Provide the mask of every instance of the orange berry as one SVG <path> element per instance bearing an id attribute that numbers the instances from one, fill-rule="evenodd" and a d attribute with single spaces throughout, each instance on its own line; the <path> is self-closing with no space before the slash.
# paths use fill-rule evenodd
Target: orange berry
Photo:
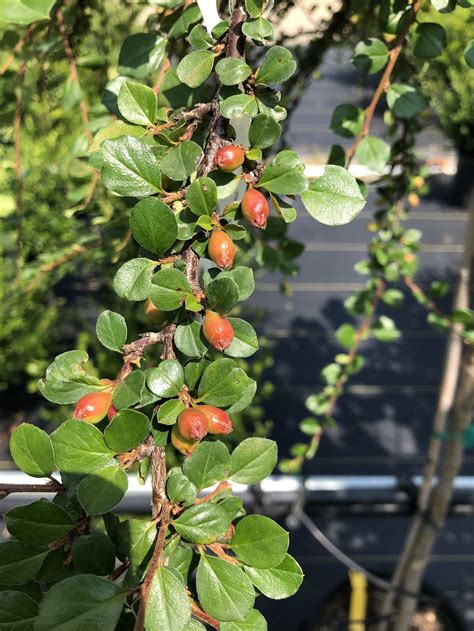
<path id="1" fill-rule="evenodd" d="M 178 422 L 178 426 L 180 434 L 184 439 L 193 441 L 200 440 L 205 437 L 208 432 L 208 421 L 206 416 L 196 408 L 190 408 L 185 410 L 179 415 Z"/>
<path id="2" fill-rule="evenodd" d="M 75 419 L 87 421 L 95 424 L 101 421 L 107 414 L 112 402 L 112 391 L 105 391 L 92 392 L 85 395 L 79 399 L 74 410 L 73 417 Z"/>
<path id="3" fill-rule="evenodd" d="M 217 167 L 226 172 L 232 172 L 243 164 L 245 158 L 245 154 L 243 150 L 240 146 L 232 145 L 228 145 L 219 149 L 216 154 L 215 161 Z"/>
<path id="4" fill-rule="evenodd" d="M 241 204 L 242 211 L 244 216 L 250 223 L 256 227 L 264 229 L 266 226 L 269 213 L 269 207 L 266 198 L 258 191 L 250 187 L 243 196 Z"/>
<path id="5" fill-rule="evenodd" d="M 217 350 L 222 351 L 228 348 L 231 344 L 234 338 L 234 331 L 229 321 L 219 314 L 208 309 L 206 312 L 203 323 L 203 333 L 208 342 L 214 346 Z"/>
<path id="6" fill-rule="evenodd" d="M 220 228 L 215 228 L 212 233 L 208 243 L 208 250 L 211 260 L 219 267 L 223 269 L 228 269 L 232 267 L 235 255 L 237 250 L 231 238 Z"/>
<path id="7" fill-rule="evenodd" d="M 200 441 L 187 440 L 181 435 L 179 430 L 178 425 L 173 425 L 171 432 L 171 442 L 176 449 L 186 457 L 190 456 L 197 447 Z"/>
<path id="8" fill-rule="evenodd" d="M 208 421 L 208 430 L 210 434 L 214 434 L 225 435 L 231 433 L 233 430 L 232 422 L 228 414 L 222 409 L 209 405 L 200 405 L 198 408 L 201 413 L 205 415 Z"/>

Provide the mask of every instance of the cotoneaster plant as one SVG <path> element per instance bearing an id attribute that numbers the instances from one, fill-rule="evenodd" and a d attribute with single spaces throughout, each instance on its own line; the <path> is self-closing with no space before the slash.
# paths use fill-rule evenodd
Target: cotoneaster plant
<path id="1" fill-rule="evenodd" d="M 298 564 L 288 553 L 288 532 L 266 516 L 246 515 L 242 500 L 233 494 L 232 483 L 257 484 L 271 473 L 277 461 L 277 444 L 266 438 L 246 438 L 231 453 L 218 436 L 232 432 L 232 415 L 246 408 L 255 396 L 256 384 L 239 365 L 239 358 L 251 357 L 259 347 L 252 324 L 231 314 L 254 290 L 253 270 L 239 262 L 240 252 L 233 242 L 246 238 L 248 230 L 265 230 L 271 205 L 277 219 L 288 223 L 297 217 L 292 202 L 298 194 L 313 217 L 331 226 L 348 222 L 366 205 L 356 180 L 342 166 L 328 165 L 320 178 L 308 184 L 302 162 L 294 151 L 281 151 L 266 165 L 261 152 L 279 139 L 284 112 L 276 86 L 290 77 L 297 67 L 289 51 L 276 45 L 268 50 L 255 70 L 246 63 L 245 52 L 273 28 L 263 14 L 264 3 L 258 0 L 235 1 L 231 14 L 209 31 L 204 27 L 198 4 L 170 2 L 156 42 L 167 44 L 164 62 L 154 66 L 154 33 L 133 34 L 125 40 L 119 56 L 120 75 L 110 84 L 108 102 L 119 118 L 96 133 L 90 163 L 100 171 L 104 186 L 130 203 L 130 230 L 139 248 L 138 255 L 118 268 L 113 285 L 120 298 L 141 304 L 156 325 L 129 342 L 127 324 L 121 314 L 106 310 L 97 318 L 97 337 L 105 348 L 122 355 L 124 365 L 114 380 L 105 382 L 92 374 L 85 351 L 73 350 L 57 356 L 38 386 L 48 401 L 71 407 L 71 417 L 51 434 L 24 422 L 13 433 L 10 447 L 15 464 L 30 476 L 51 478 L 48 483 L 4 490 L 3 495 L 16 490 L 56 494 L 6 512 L 4 521 L 12 539 L 0 545 L 0 582 L 12 588 L 0 593 L 1 611 L 14 611 L 26 628 L 107 631 L 115 629 L 175 631 L 197 631 L 205 626 L 224 631 L 268 628 L 255 605 L 258 595 L 279 599 L 294 595 L 304 578 Z M 119 518 L 113 511 L 125 496 L 132 467 L 141 482 L 151 480 L 151 515 L 147 518 Z M 185 37 L 195 50 L 181 58 L 172 52 Z M 176 451 L 180 464 L 167 471 L 167 454 Z M 236 127 L 247 121 L 245 138 L 236 139 Z"/>

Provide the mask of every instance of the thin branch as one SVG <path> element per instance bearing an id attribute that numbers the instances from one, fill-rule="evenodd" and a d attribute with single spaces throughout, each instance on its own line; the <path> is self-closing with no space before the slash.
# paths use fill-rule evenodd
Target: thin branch
<path id="1" fill-rule="evenodd" d="M 224 492 L 232 487 L 230 483 L 226 481 L 221 481 L 218 485 L 214 490 L 207 495 L 197 499 L 194 504 L 197 505 L 211 501 L 218 495 Z"/>
<path id="2" fill-rule="evenodd" d="M 214 629 L 218 630 L 220 629 L 220 625 L 218 621 L 203 611 L 197 604 L 194 600 L 190 599 L 191 601 L 191 607 L 192 615 L 206 624 L 210 626 Z"/>
<path id="3" fill-rule="evenodd" d="M 369 312 L 365 317 L 356 331 L 354 337 L 354 342 L 348 355 L 346 368 L 350 366 L 355 359 L 360 346 L 369 331 L 380 300 L 385 287 L 385 283 L 383 279 L 379 279 L 379 283 L 372 299 Z M 343 369 L 334 387 L 334 392 L 329 400 L 327 410 L 325 414 L 326 417 L 331 417 L 334 413 L 337 402 L 342 393 L 343 388 L 348 378 L 347 370 Z M 323 431 L 323 427 L 318 427 L 311 439 L 307 452 L 292 459 L 292 464 L 296 467 L 301 466 L 308 454 L 314 454 L 319 444 Z"/>
<path id="4" fill-rule="evenodd" d="M 65 487 L 60 483 L 56 481 L 52 481 L 45 484 L 0 484 L 0 499 L 3 499 L 13 493 L 53 493 L 65 491 Z"/>
<path id="5" fill-rule="evenodd" d="M 134 631 L 143 631 L 144 627 L 145 615 L 153 579 L 158 569 L 162 563 L 162 559 L 167 531 L 170 521 L 170 514 L 171 504 L 168 502 L 164 502 L 161 517 L 161 521 L 155 546 L 145 579 L 140 588 L 140 603 L 139 610 L 134 628 Z"/>
<path id="6" fill-rule="evenodd" d="M 378 85 L 372 97 L 371 101 L 364 114 L 364 121 L 361 129 L 347 153 L 347 160 L 346 167 L 350 164 L 358 146 L 363 139 L 368 135 L 371 122 L 380 99 L 389 86 L 392 73 L 403 48 L 404 43 L 412 25 L 416 20 L 417 14 L 421 7 L 421 0 L 414 0 L 412 5 L 410 18 L 395 40 L 393 48 L 389 51 L 389 59 Z"/>
<path id="7" fill-rule="evenodd" d="M 12 51 L 1 68 L 0 69 L 0 76 L 3 76 L 9 68 L 13 62 L 16 56 L 23 48 L 29 39 L 35 27 L 35 24 L 30 25 L 14 47 Z"/>
<path id="8" fill-rule="evenodd" d="M 82 94 L 84 94 L 82 90 L 77 69 L 77 65 L 65 24 L 62 10 L 59 8 L 56 13 L 59 29 L 63 43 L 63 47 L 69 63 L 70 73 L 70 78 L 78 87 Z M 91 132 L 87 127 L 89 120 L 89 112 L 87 103 L 84 96 L 79 101 L 80 112 L 84 127 L 84 131 L 90 142 L 94 139 Z"/>

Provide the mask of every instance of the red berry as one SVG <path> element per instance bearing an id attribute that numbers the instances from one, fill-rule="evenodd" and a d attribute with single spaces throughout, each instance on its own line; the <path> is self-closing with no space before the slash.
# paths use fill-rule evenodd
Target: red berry
<path id="1" fill-rule="evenodd" d="M 236 252 L 236 248 L 231 238 L 221 229 L 219 228 L 213 230 L 212 234 L 209 240 L 208 247 L 209 256 L 214 263 L 219 267 L 223 269 L 228 269 L 232 267 Z"/>
<path id="2" fill-rule="evenodd" d="M 219 314 L 211 310 L 207 310 L 203 323 L 203 333 L 208 342 L 214 346 L 217 350 L 222 351 L 228 348 L 231 344 L 234 338 L 234 331 L 230 322 Z"/>
<path id="3" fill-rule="evenodd" d="M 205 437 L 208 432 L 208 421 L 205 415 L 196 408 L 190 408 L 184 410 L 180 415 L 178 419 L 178 426 L 180 434 L 184 439 L 193 441 L 200 440 Z"/>
<path id="4" fill-rule="evenodd" d="M 173 425 L 171 433 L 171 442 L 176 449 L 186 457 L 190 456 L 197 447 L 200 441 L 186 440 L 181 434 L 179 430 L 178 425 Z"/>
<path id="5" fill-rule="evenodd" d="M 109 421 L 113 421 L 112 420 L 117 413 L 119 411 L 114 407 L 113 403 L 109 408 L 107 414 Z"/>
<path id="6" fill-rule="evenodd" d="M 205 415 L 209 423 L 208 430 L 210 434 L 214 434 L 225 435 L 231 433 L 233 430 L 232 422 L 228 414 L 223 410 L 210 405 L 202 405 L 198 407 L 199 411 Z"/>
<path id="7" fill-rule="evenodd" d="M 73 418 L 90 422 L 95 424 L 102 420 L 107 414 L 112 402 L 112 391 L 99 391 L 89 393 L 80 398 L 76 405 L 73 415 Z"/>
<path id="8" fill-rule="evenodd" d="M 256 227 L 264 229 L 266 226 L 269 213 L 269 207 L 266 198 L 258 191 L 252 188 L 249 188 L 244 195 L 241 202 L 241 206 L 244 217 L 253 225 Z"/>
<path id="9" fill-rule="evenodd" d="M 241 147 L 234 145 L 229 145 L 221 148 L 216 152 L 215 162 L 218 168 L 226 172 L 232 172 L 243 164 L 245 157 L 245 153 Z"/>

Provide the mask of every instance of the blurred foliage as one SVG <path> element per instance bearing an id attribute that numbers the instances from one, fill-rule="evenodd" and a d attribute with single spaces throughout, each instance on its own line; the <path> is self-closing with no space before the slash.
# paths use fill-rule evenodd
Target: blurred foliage
<path id="1" fill-rule="evenodd" d="M 423 85 L 439 118 L 441 127 L 446 134 L 454 143 L 457 149 L 463 154 L 474 155 L 474 71 L 468 67 L 464 59 L 464 50 L 466 46 L 466 42 L 474 38 L 474 11 L 458 11 L 448 14 L 441 14 L 433 9 L 424 17 L 424 21 L 434 21 L 442 25 L 447 34 L 447 43 L 441 55 L 433 60 L 425 77 Z"/>

